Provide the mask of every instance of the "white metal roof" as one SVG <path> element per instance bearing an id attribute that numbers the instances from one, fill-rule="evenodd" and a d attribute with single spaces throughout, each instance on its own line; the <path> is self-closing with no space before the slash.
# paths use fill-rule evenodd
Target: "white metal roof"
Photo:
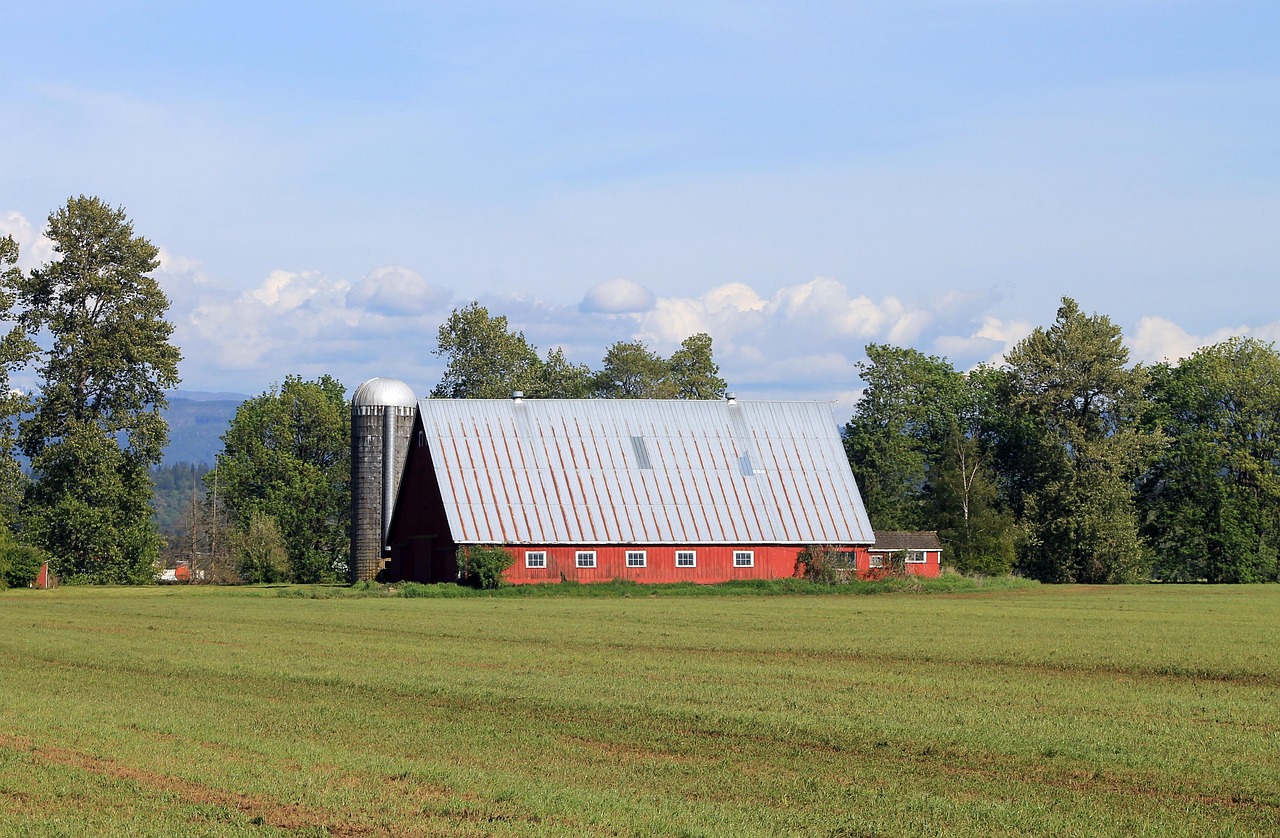
<path id="1" fill-rule="evenodd" d="M 869 544 L 875 540 L 828 403 L 801 402 L 646 400 L 523 400 L 424 399 L 417 402 L 453 538 L 457 543 L 540 544 L 574 543 L 787 544 Z"/>

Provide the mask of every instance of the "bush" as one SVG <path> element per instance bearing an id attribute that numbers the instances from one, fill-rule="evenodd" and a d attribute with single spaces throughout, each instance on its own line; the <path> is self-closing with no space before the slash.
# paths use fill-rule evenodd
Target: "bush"
<path id="1" fill-rule="evenodd" d="M 0 546 L 0 587 L 26 587 L 36 579 L 44 562 L 48 560 L 47 554 L 34 546 L 11 544 Z"/>
<path id="2" fill-rule="evenodd" d="M 462 583 L 471 587 L 484 590 L 495 589 L 502 585 L 502 573 L 514 563 L 514 556 L 499 546 L 474 546 L 459 549 L 458 558 L 459 577 Z"/>
<path id="3" fill-rule="evenodd" d="M 238 531 L 233 535 L 232 551 L 240 577 L 248 584 L 285 582 L 288 570 L 288 560 L 282 534 L 274 519 L 268 515 L 256 512 L 251 514 L 245 528 Z"/>
<path id="4" fill-rule="evenodd" d="M 797 574 L 810 581 L 830 585 L 848 581 L 855 570 L 847 553 L 829 545 L 808 545 L 798 555 L 796 564 Z"/>

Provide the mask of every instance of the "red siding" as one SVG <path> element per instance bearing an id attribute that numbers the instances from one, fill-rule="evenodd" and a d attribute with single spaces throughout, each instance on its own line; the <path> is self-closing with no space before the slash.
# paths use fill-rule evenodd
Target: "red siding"
<path id="1" fill-rule="evenodd" d="M 940 575 L 941 567 L 941 551 L 935 550 L 925 550 L 925 563 L 905 563 L 904 567 L 907 573 L 929 578 L 935 578 Z M 883 572 L 883 568 L 871 568 L 870 563 L 871 552 L 868 552 L 858 558 L 858 576 L 865 578 L 873 578 Z M 883 556 L 887 566 L 890 553 L 880 552 L 879 555 Z"/>
<path id="2" fill-rule="evenodd" d="M 776 579 L 796 576 L 796 557 L 802 548 L 794 545 L 745 545 L 741 546 L 707 545 L 521 545 L 507 547 L 516 560 L 503 577 L 508 583 L 520 584 L 569 580 L 587 583 L 609 581 L 616 578 L 648 583 L 663 583 L 687 581 L 703 584 L 711 584 L 740 579 Z M 526 568 L 526 552 L 546 552 L 546 568 Z M 582 568 L 576 565 L 576 554 L 582 551 L 595 551 L 596 567 Z M 676 567 L 676 551 L 694 551 L 696 563 L 695 567 Z M 754 565 L 750 567 L 734 567 L 733 556 L 738 551 L 753 552 Z M 645 551 L 646 567 L 627 567 L 626 552 Z M 854 551 L 860 567 L 867 563 L 865 546 L 846 548 Z"/>

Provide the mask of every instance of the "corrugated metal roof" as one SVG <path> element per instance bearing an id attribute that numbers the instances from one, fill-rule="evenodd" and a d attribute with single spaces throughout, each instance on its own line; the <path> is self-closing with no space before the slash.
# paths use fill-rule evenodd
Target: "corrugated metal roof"
<path id="1" fill-rule="evenodd" d="M 936 531 L 874 531 L 875 541 L 872 549 L 878 551 L 894 551 L 907 549 L 922 550 L 942 550 L 942 545 Z"/>
<path id="2" fill-rule="evenodd" d="M 562 543 L 801 544 L 868 544 L 875 540 L 828 403 L 812 402 L 632 400 L 478 400 L 422 399 L 418 404 L 451 530 L 457 543 L 550 544 Z"/>

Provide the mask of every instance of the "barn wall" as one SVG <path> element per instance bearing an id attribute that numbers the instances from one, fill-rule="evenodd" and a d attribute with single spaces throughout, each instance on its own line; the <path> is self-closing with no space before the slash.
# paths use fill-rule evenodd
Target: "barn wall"
<path id="1" fill-rule="evenodd" d="M 941 571 L 941 550 L 925 550 L 926 561 L 922 563 L 911 563 L 904 566 L 908 573 L 927 578 L 935 578 L 939 576 Z M 858 567 L 859 576 L 866 578 L 873 578 L 878 574 L 883 572 L 882 568 L 870 568 L 870 558 L 873 553 L 883 556 L 886 564 L 893 552 L 873 551 L 868 551 L 864 556 L 860 557 Z"/>
<path id="2" fill-rule="evenodd" d="M 534 545 L 507 545 L 516 560 L 504 575 L 505 581 L 515 584 L 557 582 L 563 579 L 587 583 L 609 581 L 616 578 L 645 583 L 696 582 L 703 585 L 743 579 L 774 579 L 796 576 L 796 559 L 802 547 L 794 545 Z M 545 551 L 548 565 L 544 568 L 527 568 L 525 554 L 529 551 Z M 745 549 L 754 553 L 754 567 L 733 567 L 733 552 Z M 692 549 L 696 554 L 696 567 L 676 567 L 675 552 Z M 585 550 L 595 550 L 596 568 L 581 568 L 576 566 L 576 553 Z M 627 551 L 646 551 L 646 568 L 627 567 L 625 557 Z M 847 547 L 855 552 L 861 565 L 866 566 L 866 547 Z"/>

